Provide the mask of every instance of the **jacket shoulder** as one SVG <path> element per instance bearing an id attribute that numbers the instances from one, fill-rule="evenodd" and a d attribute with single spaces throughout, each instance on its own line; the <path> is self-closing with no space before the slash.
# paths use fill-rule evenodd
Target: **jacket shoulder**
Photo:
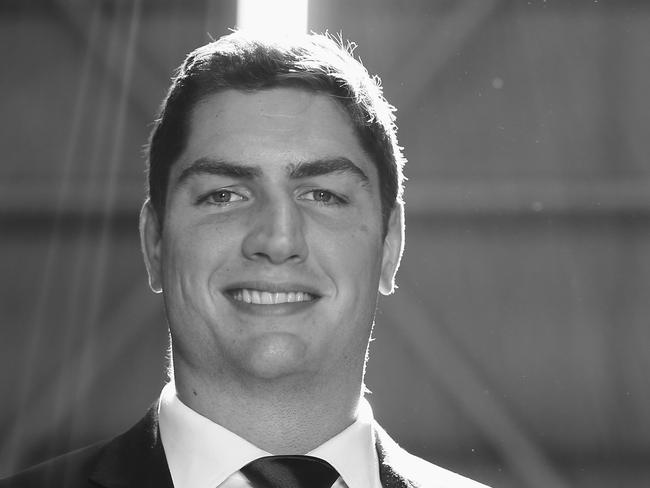
<path id="1" fill-rule="evenodd" d="M 0 480 L 0 488 L 47 488 L 64 487 L 68 488 L 97 487 L 89 479 L 92 470 L 104 449 L 106 442 L 101 442 L 54 458 L 34 466 L 10 477 Z"/>
<path id="2" fill-rule="evenodd" d="M 382 478 L 382 485 L 386 487 L 423 488 L 488 488 L 487 486 L 456 473 L 436 465 L 409 453 L 398 445 L 380 426 L 376 425 L 375 430 L 377 437 L 377 448 Z"/>
<path id="3" fill-rule="evenodd" d="M 157 402 L 150 407 L 146 415 L 134 426 L 126 432 L 108 441 L 101 442 L 58 457 L 35 466 L 18 474 L 0 481 L 0 488 L 95 488 L 100 487 L 173 488 L 162 444 L 158 438 Z"/>

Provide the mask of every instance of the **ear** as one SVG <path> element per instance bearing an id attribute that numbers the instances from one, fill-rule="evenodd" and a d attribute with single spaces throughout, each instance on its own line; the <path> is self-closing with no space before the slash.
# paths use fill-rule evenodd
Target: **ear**
<path id="1" fill-rule="evenodd" d="M 162 270 L 161 259 L 162 235 L 158 219 L 155 211 L 149 199 L 147 199 L 142 208 L 140 214 L 140 222 L 139 226 L 141 243 L 142 250 L 149 279 L 149 286 L 154 293 L 162 293 Z"/>
<path id="2" fill-rule="evenodd" d="M 400 263 L 404 247 L 404 209 L 403 204 L 398 203 L 391 213 L 388 223 L 388 227 L 383 246 L 382 265 L 379 286 L 379 291 L 384 295 L 389 295 L 393 293 L 395 289 L 395 276 Z"/>

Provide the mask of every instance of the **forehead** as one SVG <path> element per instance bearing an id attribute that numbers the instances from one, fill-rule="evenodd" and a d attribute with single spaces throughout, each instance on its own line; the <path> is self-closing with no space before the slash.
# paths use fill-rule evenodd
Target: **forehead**
<path id="1" fill-rule="evenodd" d="M 345 109 L 328 95 L 297 88 L 279 87 L 265 90 L 247 92 L 229 89 L 209 96 L 197 104 L 192 113 L 189 122 L 190 130 L 185 150 L 172 172 L 177 174 L 201 157 L 210 157 L 248 164 L 259 165 L 263 170 L 282 163 L 288 165 L 316 159 L 345 157 L 372 173 L 377 171 L 361 145 L 350 117 Z"/>

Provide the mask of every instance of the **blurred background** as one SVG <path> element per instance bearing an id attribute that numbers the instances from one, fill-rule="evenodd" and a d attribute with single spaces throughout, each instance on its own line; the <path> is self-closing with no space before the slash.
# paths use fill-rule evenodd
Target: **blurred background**
<path id="1" fill-rule="evenodd" d="M 431 461 L 497 487 L 650 487 L 650 136 L 650 2 L 628 0 L 402 0 L 308 0 L 306 30 L 339 32 L 358 43 L 357 55 L 382 79 L 386 97 L 397 107 L 401 141 L 407 156 L 407 245 L 396 296 L 381 299 L 367 380 L 376 417 L 405 447 Z M 0 42 L 3 62 L 0 81 L 0 475 L 125 430 L 141 416 L 163 387 L 167 336 L 160 298 L 149 291 L 139 251 L 137 217 L 144 193 L 142 149 L 172 72 L 187 52 L 236 26 L 244 2 L 197 0 L 0 0 Z"/>

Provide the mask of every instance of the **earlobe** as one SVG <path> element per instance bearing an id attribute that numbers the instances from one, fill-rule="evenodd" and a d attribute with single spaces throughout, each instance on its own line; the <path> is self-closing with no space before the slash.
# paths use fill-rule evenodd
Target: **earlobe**
<path id="1" fill-rule="evenodd" d="M 140 222 L 139 226 L 142 251 L 149 279 L 149 286 L 154 293 L 162 293 L 161 255 L 162 237 L 160 226 L 156 213 L 149 199 L 146 200 L 142 208 L 140 214 Z"/>
<path id="2" fill-rule="evenodd" d="M 395 289 L 395 276 L 399 267 L 404 247 L 404 209 L 402 204 L 398 203 L 393 210 L 389 219 L 387 232 L 384 241 L 381 273 L 379 285 L 379 291 L 384 295 L 389 295 L 393 293 Z"/>

